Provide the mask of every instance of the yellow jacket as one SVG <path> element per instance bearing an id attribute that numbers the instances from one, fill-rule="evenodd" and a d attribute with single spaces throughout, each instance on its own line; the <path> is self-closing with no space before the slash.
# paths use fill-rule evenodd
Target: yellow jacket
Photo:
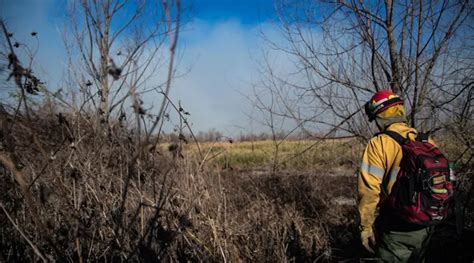
<path id="1" fill-rule="evenodd" d="M 386 134 L 379 134 L 371 139 L 368 143 L 364 152 L 360 169 L 358 176 L 358 209 L 360 217 L 360 226 L 361 236 L 365 237 L 373 235 L 373 226 L 378 205 L 382 203 L 389 194 L 394 183 L 399 169 L 400 162 L 402 158 L 402 150 L 400 145 Z M 412 141 L 416 136 L 416 130 L 403 123 L 395 123 L 388 126 L 387 130 L 395 131 L 404 137 L 408 135 Z"/>

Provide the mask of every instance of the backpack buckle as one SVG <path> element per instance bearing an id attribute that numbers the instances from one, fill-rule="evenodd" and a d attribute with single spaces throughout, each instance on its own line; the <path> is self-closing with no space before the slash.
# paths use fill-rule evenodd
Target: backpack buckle
<path id="1" fill-rule="evenodd" d="M 422 190 L 424 191 L 433 189 L 434 182 L 433 181 L 433 177 L 429 177 L 427 178 L 422 180 Z"/>
<path id="2" fill-rule="evenodd" d="M 426 178 L 421 180 L 421 182 L 422 190 L 430 190 L 432 188 L 433 184 L 432 177 L 428 177 Z M 421 171 L 419 171 L 419 174 L 421 174 Z"/>
<path id="3" fill-rule="evenodd" d="M 430 179 L 426 179 L 422 181 L 422 190 L 427 190 L 431 189 L 431 185 L 432 185 L 430 181 Z"/>

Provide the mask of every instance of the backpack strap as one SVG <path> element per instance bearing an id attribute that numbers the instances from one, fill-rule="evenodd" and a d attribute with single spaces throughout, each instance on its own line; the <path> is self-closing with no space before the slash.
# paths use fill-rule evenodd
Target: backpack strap
<path id="1" fill-rule="evenodd" d="M 387 130 L 386 130 L 381 133 L 387 135 L 393 139 L 401 146 L 405 145 L 409 143 L 410 143 L 410 139 L 404 137 L 398 133 L 393 131 Z"/>
<path id="2" fill-rule="evenodd" d="M 424 142 L 428 142 L 429 136 L 429 134 L 427 133 L 418 132 L 417 135 L 416 140 L 419 141 Z"/>
<path id="3" fill-rule="evenodd" d="M 408 133 L 406 138 L 394 131 L 386 130 L 381 133 L 383 133 L 387 135 L 393 139 L 402 147 L 405 145 L 410 143 L 411 141 L 408 137 Z M 413 198 L 415 191 L 415 185 L 419 184 L 416 177 L 414 176 L 409 176 L 408 181 L 408 194 L 411 200 Z M 413 199 L 412 202 L 414 202 Z"/>

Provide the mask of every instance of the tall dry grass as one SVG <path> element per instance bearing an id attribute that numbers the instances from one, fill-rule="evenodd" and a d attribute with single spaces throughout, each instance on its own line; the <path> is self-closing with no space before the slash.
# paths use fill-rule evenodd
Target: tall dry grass
<path id="1" fill-rule="evenodd" d="M 309 166 L 299 169 L 289 167 L 272 173 L 269 169 L 249 169 L 256 166 L 249 166 L 245 169 L 223 169 L 211 161 L 221 157 L 222 153 L 205 163 L 191 151 L 183 151 L 183 158 L 163 148 L 157 151 L 148 147 L 137 148 L 136 136 L 123 124 L 112 121 L 108 129 L 94 118 L 83 115 L 61 114 L 53 109 L 41 108 L 29 120 L 23 116 L 3 112 L 0 117 L 1 144 L 0 195 L 1 206 L 0 219 L 0 259 L 6 262 L 53 260 L 71 262 L 99 261 L 202 262 L 330 262 L 342 260 L 358 260 L 365 256 L 359 246 L 356 207 L 356 181 L 350 152 L 345 149 L 346 141 L 323 144 L 307 157 L 308 163 L 326 160 L 328 164 Z M 300 148 L 289 144 L 288 153 Z M 230 166 L 238 165 L 237 159 L 230 159 Z M 136 149 L 151 149 L 137 154 Z M 203 146 L 203 153 L 210 152 Z M 226 150 L 229 157 L 233 152 Z M 234 143 L 234 148 L 242 147 Z"/>
<path id="2" fill-rule="evenodd" d="M 332 226 L 354 226 L 355 215 L 354 206 L 342 205 L 336 209 L 329 197 L 337 191 L 341 196 L 353 198 L 353 188 L 347 183 L 354 180 L 350 177 L 334 177 L 334 182 L 328 182 L 322 174 L 281 174 L 277 175 L 224 172 L 205 165 L 187 153 L 184 159 L 169 152 L 148 151 L 135 161 L 136 141 L 131 131 L 117 122 L 106 130 L 93 118 L 80 115 L 63 114 L 43 109 L 30 122 L 23 116 L 3 113 L 1 117 L 2 167 L 0 172 L 1 182 L 1 259 L 7 262 L 36 260 L 83 261 L 122 261 L 126 260 L 159 261 L 273 261 L 328 259 L 340 252 L 334 251 Z"/>

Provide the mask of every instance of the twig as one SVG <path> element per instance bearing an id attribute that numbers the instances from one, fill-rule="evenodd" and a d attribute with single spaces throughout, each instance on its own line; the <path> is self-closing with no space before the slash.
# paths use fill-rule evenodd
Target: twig
<path id="1" fill-rule="evenodd" d="M 185 120 L 184 123 L 188 129 L 196 145 L 201 159 L 203 158 L 203 155 L 198 141 L 191 127 L 186 119 L 179 109 L 173 102 L 165 92 L 160 92 L 168 102 L 175 110 L 178 114 L 179 114 L 180 118 Z M 158 145 L 159 141 L 159 137 L 158 135 L 153 145 L 155 146 Z M 150 133 L 151 135 L 151 130 Z"/>
<path id="2" fill-rule="evenodd" d="M 22 85 L 21 80 L 21 75 L 25 75 L 25 78 L 32 77 L 31 74 L 31 70 L 30 73 L 29 73 L 22 68 L 18 59 L 17 60 L 17 56 L 15 53 L 9 36 L 8 35 L 8 31 L 3 20 L 0 20 L 0 23 L 2 27 L 4 34 L 9 46 L 10 51 L 9 58 L 12 57 L 12 61 L 9 62 L 12 64 L 12 72 L 11 76 L 15 76 L 15 80 L 16 84 L 21 91 L 21 97 L 20 101 L 23 100 L 26 113 L 28 120 L 31 120 L 30 112 L 28 107 L 27 100 L 24 88 Z M 18 80 L 16 76 L 18 75 L 21 74 L 19 78 Z M 22 70 L 22 73 L 18 72 Z"/>
<path id="3" fill-rule="evenodd" d="M 215 141 L 209 148 L 204 156 L 203 156 L 199 166 L 199 170 L 201 170 L 205 162 L 214 158 L 221 154 L 221 153 L 225 151 L 224 150 L 219 152 L 211 157 L 212 158 L 207 159 L 207 158 L 211 152 L 214 147 L 214 146 L 216 143 Z"/>
<path id="4" fill-rule="evenodd" d="M 48 261 L 39 250 L 28 238 L 24 233 L 18 226 L 14 221 L 6 210 L 3 204 L 4 203 L 0 203 L 0 206 L 7 217 L 12 224 L 15 228 L 20 234 L 27 242 L 31 247 L 37 256 L 41 258 L 43 262 L 48 262 Z"/>
<path id="5" fill-rule="evenodd" d="M 17 169 L 16 166 L 9 156 L 2 152 L 0 152 L 0 162 L 6 169 L 10 170 L 13 174 L 22 191 L 27 203 L 33 220 L 40 228 L 41 233 L 46 234 L 45 227 L 39 216 L 38 210 L 35 202 L 28 188 L 28 185 L 22 172 Z"/>
<path id="6" fill-rule="evenodd" d="M 164 93 L 165 97 L 163 98 L 157 118 L 155 122 L 154 122 L 150 131 L 150 135 L 154 130 L 162 118 L 163 118 L 165 106 L 168 104 L 167 96 L 170 90 L 172 77 L 173 76 L 174 66 L 175 52 L 178 40 L 179 33 L 180 27 L 180 0 L 176 0 L 176 18 L 174 34 L 171 28 L 172 19 L 171 17 L 170 10 L 166 1 L 167 0 L 163 0 L 163 4 L 165 15 L 167 19 L 167 25 L 169 32 L 169 36 L 171 40 L 170 49 L 169 48 L 170 54 L 170 59 L 168 69 L 166 84 L 166 88 Z"/>
<path id="7" fill-rule="evenodd" d="M 40 171 L 40 172 L 32 181 L 27 188 L 29 190 L 35 183 L 39 178 L 42 174 L 43 175 L 46 169 L 49 165 L 52 162 L 53 158 L 49 158 L 45 165 L 43 167 Z M 56 156 L 56 155 L 62 148 L 67 138 L 66 139 L 65 137 L 59 146 L 53 153 L 51 156 L 51 157 Z"/>

